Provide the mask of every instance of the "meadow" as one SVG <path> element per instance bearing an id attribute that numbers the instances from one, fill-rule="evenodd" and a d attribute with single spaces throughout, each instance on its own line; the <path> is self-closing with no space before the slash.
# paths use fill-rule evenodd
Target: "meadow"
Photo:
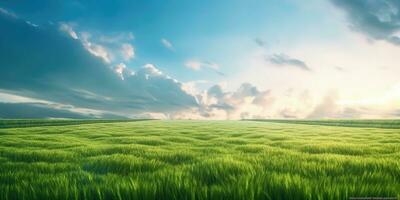
<path id="1" fill-rule="evenodd" d="M 368 128 L 387 128 L 400 129 L 400 120 L 395 120 L 397 119 L 392 120 L 382 119 L 378 120 L 374 119 L 362 119 L 364 120 L 356 119 L 337 119 L 315 120 L 302 120 L 272 119 L 263 119 L 259 120 L 255 119 L 256 120 L 248 120 L 251 121 L 272 122 L 277 123 L 281 123 L 302 124 L 314 125 L 335 126 L 353 127 Z"/>
<path id="2" fill-rule="evenodd" d="M 329 126 L 263 121 L 181 121 L 153 120 L 151 121 L 112 121 L 92 123 L 64 124 L 40 126 L 33 124 L 27 125 L 20 121 L 16 124 L 0 128 L 0 200 L 14 199 L 250 199 L 347 199 L 351 197 L 400 197 L 400 129 L 380 125 L 385 121 L 370 121 L 366 127 Z"/>

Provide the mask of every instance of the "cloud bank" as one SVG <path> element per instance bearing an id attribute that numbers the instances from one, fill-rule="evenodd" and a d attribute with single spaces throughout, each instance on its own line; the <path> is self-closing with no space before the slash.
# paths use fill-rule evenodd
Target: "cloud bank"
<path id="1" fill-rule="evenodd" d="M 133 71 L 131 64 L 136 55 L 133 34 L 129 32 L 101 35 L 94 33 L 76 31 L 76 25 L 68 23 L 38 26 L 28 23 L 9 11 L 0 8 L 0 103 L 0 118 L 17 118 L 22 117 L 43 118 L 150 118 L 193 119 L 229 119 L 272 118 L 364 118 L 399 117 L 400 90 L 395 88 L 382 97 L 372 98 L 364 102 L 342 102 L 337 91 L 329 91 L 323 99 L 316 98 L 312 92 L 305 90 L 288 89 L 282 93 L 268 89 L 261 89 L 249 83 L 243 83 L 237 88 L 228 90 L 221 83 L 200 91 L 196 89 L 196 84 L 207 82 L 206 80 L 183 83 L 163 73 L 154 64 L 145 64 Z M 370 17 L 355 5 L 363 5 L 364 1 L 352 1 L 356 4 L 337 0 L 335 4 L 349 10 L 356 9 L 360 10 L 350 14 L 362 22 L 349 20 L 359 30 L 373 38 L 392 42 L 398 26 L 392 21 L 397 19 L 397 12 L 381 19 L 380 23 L 393 23 L 391 30 L 374 24 L 370 24 L 361 19 Z M 265 58 L 269 62 L 278 67 L 291 67 L 306 71 L 312 71 L 308 64 L 300 59 L 291 57 L 285 54 L 274 54 Z M 207 69 L 224 76 L 217 63 L 198 60 L 188 60 L 184 66 L 195 71 Z M 161 43 L 167 48 L 173 48 L 172 44 L 167 40 Z M 262 48 L 267 43 L 258 39 L 257 44 Z M 378 12 L 372 7 L 367 7 L 371 13 Z M 383 11 L 387 12 L 388 6 L 382 6 Z M 391 2 L 391 6 L 398 4 Z"/>
<path id="2" fill-rule="evenodd" d="M 108 64 L 112 61 L 105 50 L 89 41 L 90 36 L 80 36 L 67 26 L 61 26 L 62 32 L 55 24 L 41 27 L 33 27 L 16 18 L 0 13 L 0 23 L 2 28 L 0 40 L 0 89 L 5 93 L 54 102 L 64 105 L 71 105 L 75 107 L 97 110 L 106 113 L 116 113 L 126 116 L 131 116 L 145 112 L 166 112 L 175 111 L 197 106 L 196 99 L 184 91 L 181 83 L 162 73 L 153 65 L 146 65 L 134 72 L 124 68 L 119 69 L 118 73 Z M 134 55 L 132 47 L 128 45 L 123 48 L 126 59 L 132 59 Z M 79 41 L 76 37 L 83 37 Z M 67 36 L 63 31 L 67 31 Z"/>

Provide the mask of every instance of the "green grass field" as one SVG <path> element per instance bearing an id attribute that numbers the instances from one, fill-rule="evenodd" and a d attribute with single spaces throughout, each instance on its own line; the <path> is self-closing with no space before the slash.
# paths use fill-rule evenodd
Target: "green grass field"
<path id="1" fill-rule="evenodd" d="M 21 128 L 0 128 L 0 199 L 144 199 L 336 199 L 347 199 L 351 197 L 400 197 L 400 129 L 393 128 L 372 128 L 310 125 L 287 123 L 244 121 L 144 121 L 97 123 L 73 125 L 27 127 L 20 121 Z M 382 124 L 382 121 L 372 121 L 368 123 Z"/>
<path id="2" fill-rule="evenodd" d="M 354 119 L 348 120 L 350 119 L 342 120 L 333 119 L 323 120 L 290 120 L 278 119 L 274 119 L 268 120 L 264 119 L 262 120 L 248 120 L 251 121 L 272 122 L 277 123 L 281 123 L 302 124 L 315 125 L 336 126 L 352 127 L 369 128 L 387 128 L 400 129 L 400 120 L 362 120 Z"/>

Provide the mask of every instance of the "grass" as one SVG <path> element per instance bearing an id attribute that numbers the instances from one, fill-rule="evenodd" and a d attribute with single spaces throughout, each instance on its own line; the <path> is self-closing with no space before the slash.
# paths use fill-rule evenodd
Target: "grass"
<path id="1" fill-rule="evenodd" d="M 0 199 L 190 199 L 347 199 L 351 197 L 369 196 L 380 197 L 400 197 L 400 129 L 363 128 L 246 121 L 137 121 L 135 122 L 120 122 L 38 127 L 12 128 L 0 128 Z"/>
<path id="2" fill-rule="evenodd" d="M 337 126 L 353 127 L 368 128 L 387 128 L 400 129 L 400 121 L 399 119 L 389 120 L 384 119 L 376 120 L 370 119 L 372 120 L 356 120 L 352 119 L 350 120 L 348 119 L 344 120 L 340 119 L 314 120 L 297 120 L 275 119 L 265 119 L 259 120 L 255 119 L 257 120 L 248 120 L 251 121 L 261 121 L 265 122 L 284 123 L 302 124 L 315 125 Z"/>

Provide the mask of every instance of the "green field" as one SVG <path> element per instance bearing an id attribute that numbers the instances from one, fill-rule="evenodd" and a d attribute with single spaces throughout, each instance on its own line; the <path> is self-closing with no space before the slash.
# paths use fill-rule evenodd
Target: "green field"
<path id="1" fill-rule="evenodd" d="M 400 197 L 400 129 L 392 128 L 373 128 L 333 126 L 307 125 L 302 124 L 248 121 L 156 121 L 111 122 L 69 125 L 27 127 L 20 121 L 21 128 L 0 128 L 0 199 L 153 199 L 336 199 L 347 199 L 351 197 Z M 382 124 L 382 121 L 372 121 L 368 123 Z"/>
<path id="2" fill-rule="evenodd" d="M 251 121 L 269 122 L 280 123 L 303 124 L 314 125 L 337 126 L 351 127 L 370 128 L 385 128 L 400 129 L 400 120 L 353 120 L 355 119 L 347 120 L 339 120 L 335 119 L 321 120 L 295 120 L 273 119 L 269 120 L 264 119 L 260 120 L 248 120 Z"/>

